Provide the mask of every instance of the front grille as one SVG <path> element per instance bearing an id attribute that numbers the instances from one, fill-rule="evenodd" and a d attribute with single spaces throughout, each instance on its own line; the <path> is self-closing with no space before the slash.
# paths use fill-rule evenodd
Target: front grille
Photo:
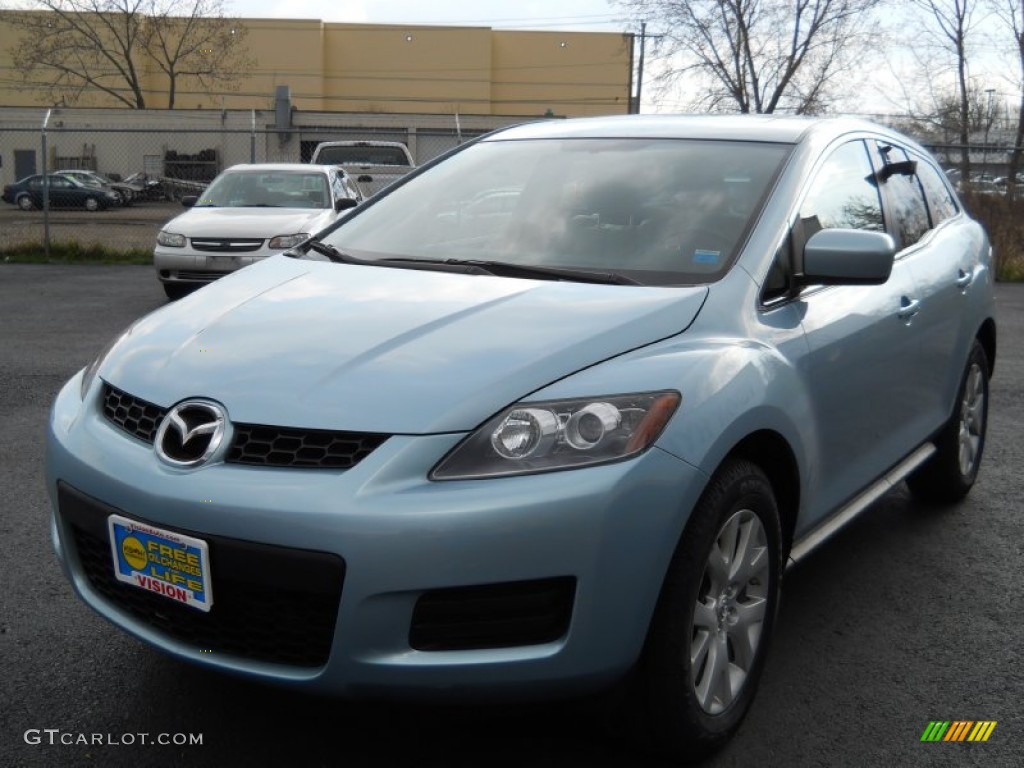
<path id="1" fill-rule="evenodd" d="M 231 253 L 251 252 L 258 250 L 262 247 L 264 240 L 247 238 L 191 238 L 191 244 L 194 250 L 208 252 Z"/>
<path id="2" fill-rule="evenodd" d="M 186 270 L 179 270 L 168 273 L 180 280 L 198 281 L 207 282 L 212 282 L 224 276 L 226 272 L 217 272 Z"/>
<path id="3" fill-rule="evenodd" d="M 576 580 L 572 576 L 547 579 L 442 589 L 425 592 L 418 600 L 414 610 L 409 638 L 411 648 L 424 651 L 462 650 L 536 645 L 557 640 L 566 634 L 571 619 Z"/>
<path id="4" fill-rule="evenodd" d="M 157 429 L 167 410 L 158 406 L 124 392 L 105 383 L 103 394 L 103 412 L 107 420 L 134 437 L 150 443 L 154 441 Z"/>
<path id="5" fill-rule="evenodd" d="M 227 463 L 274 467 L 341 469 L 352 468 L 389 438 L 387 434 L 292 428 L 241 423 L 234 425 L 234 437 L 225 458 Z M 133 436 L 152 444 L 160 422 L 168 410 L 131 395 L 108 384 L 103 385 L 103 412 L 107 420 Z"/>
<path id="6" fill-rule="evenodd" d="M 235 436 L 226 458 L 227 462 L 253 465 L 283 467 L 306 467 L 347 469 L 356 465 L 387 439 L 387 435 L 371 433 L 343 432 L 286 428 L 247 424 L 235 424 Z"/>
<path id="7" fill-rule="evenodd" d="M 304 667 L 324 666 L 330 653 L 345 573 L 345 562 L 334 554 L 273 546 L 154 524 L 98 502 L 61 482 L 58 487 L 60 516 L 70 525 L 73 535 L 72 544 L 90 586 L 106 600 L 156 630 L 194 648 L 277 664 Z M 152 525 L 202 539 L 208 543 L 213 604 L 208 614 L 176 603 L 171 600 L 116 580 L 106 521 L 109 514 L 118 514 Z"/>

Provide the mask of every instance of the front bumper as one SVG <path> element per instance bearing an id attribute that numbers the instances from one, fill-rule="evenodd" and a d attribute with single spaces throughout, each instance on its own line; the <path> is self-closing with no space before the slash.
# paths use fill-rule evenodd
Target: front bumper
<path id="1" fill-rule="evenodd" d="M 154 250 L 154 264 L 161 282 L 168 283 L 198 286 L 211 282 L 239 269 L 283 252 L 282 250 L 272 250 L 264 246 L 255 251 L 219 254 L 197 251 L 188 246 L 181 248 L 168 248 L 157 245 Z"/>
<path id="2" fill-rule="evenodd" d="M 564 472 L 477 481 L 429 482 L 427 471 L 461 439 L 462 435 L 393 436 L 349 471 L 269 468 L 219 464 L 188 472 L 161 465 L 150 446 L 111 426 L 97 406 L 99 381 L 81 404 L 78 375 L 63 388 L 53 407 L 48 431 L 47 482 L 53 508 L 52 533 L 55 549 L 78 595 L 114 624 L 178 657 L 225 670 L 337 694 L 410 693 L 550 694 L 596 688 L 621 676 L 638 658 L 668 563 L 685 522 L 706 481 L 697 470 L 656 448 L 629 462 Z M 167 624 L 143 620 L 90 579 L 67 501 L 68 486 L 92 499 L 100 510 L 113 510 L 198 537 L 231 539 L 280 551 L 311 552 L 343 564 L 342 584 L 323 662 L 256 659 L 238 652 L 235 644 L 167 631 Z M 415 648 L 410 629 L 425 594 L 476 594 L 462 588 L 517 583 L 570 584 L 570 615 L 565 632 L 549 640 L 500 647 L 424 650 Z M 214 596 L 219 582 L 244 580 L 234 565 L 219 573 L 214 549 L 210 549 Z M 286 632 L 279 623 L 254 620 L 261 625 L 243 631 Z M 274 582 L 273 572 L 253 579 L 253 593 Z"/>

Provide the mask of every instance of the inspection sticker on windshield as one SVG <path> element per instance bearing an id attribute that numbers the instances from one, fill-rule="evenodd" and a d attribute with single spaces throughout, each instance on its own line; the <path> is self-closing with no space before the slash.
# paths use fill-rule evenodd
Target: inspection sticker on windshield
<path id="1" fill-rule="evenodd" d="M 693 258 L 693 263 L 706 264 L 717 264 L 720 256 L 720 251 L 704 250 L 698 249 L 694 251 Z"/>
<path id="2" fill-rule="evenodd" d="M 210 580 L 208 545 L 202 540 L 147 525 L 116 515 L 108 517 L 108 527 L 115 574 L 117 580 L 154 593 L 205 612 L 209 611 L 213 604 Z"/>

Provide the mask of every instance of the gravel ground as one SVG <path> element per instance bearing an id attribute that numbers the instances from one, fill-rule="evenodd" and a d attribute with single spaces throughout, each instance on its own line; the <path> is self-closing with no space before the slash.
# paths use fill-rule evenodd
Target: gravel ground
<path id="1" fill-rule="evenodd" d="M 56 209 L 50 212 L 50 229 L 51 243 L 76 241 L 83 245 L 100 244 L 111 248 L 123 250 L 134 248 L 149 250 L 153 248 L 157 234 L 163 224 L 184 211 L 179 202 L 140 202 L 127 208 L 111 208 L 103 211 L 91 212 L 75 209 Z M 0 202 L 0 250 L 24 242 L 44 242 L 44 222 L 42 210 L 35 210 L 24 212 L 12 205 Z"/>

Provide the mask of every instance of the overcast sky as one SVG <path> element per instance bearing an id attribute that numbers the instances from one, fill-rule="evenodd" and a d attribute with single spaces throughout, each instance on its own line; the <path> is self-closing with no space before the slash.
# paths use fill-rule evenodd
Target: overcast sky
<path id="1" fill-rule="evenodd" d="M 556 0 L 458 0 L 234 0 L 230 11 L 242 17 L 305 18 L 336 22 L 473 25 L 526 29 L 554 29 L 619 32 L 629 30 L 624 14 L 605 0 Z"/>

